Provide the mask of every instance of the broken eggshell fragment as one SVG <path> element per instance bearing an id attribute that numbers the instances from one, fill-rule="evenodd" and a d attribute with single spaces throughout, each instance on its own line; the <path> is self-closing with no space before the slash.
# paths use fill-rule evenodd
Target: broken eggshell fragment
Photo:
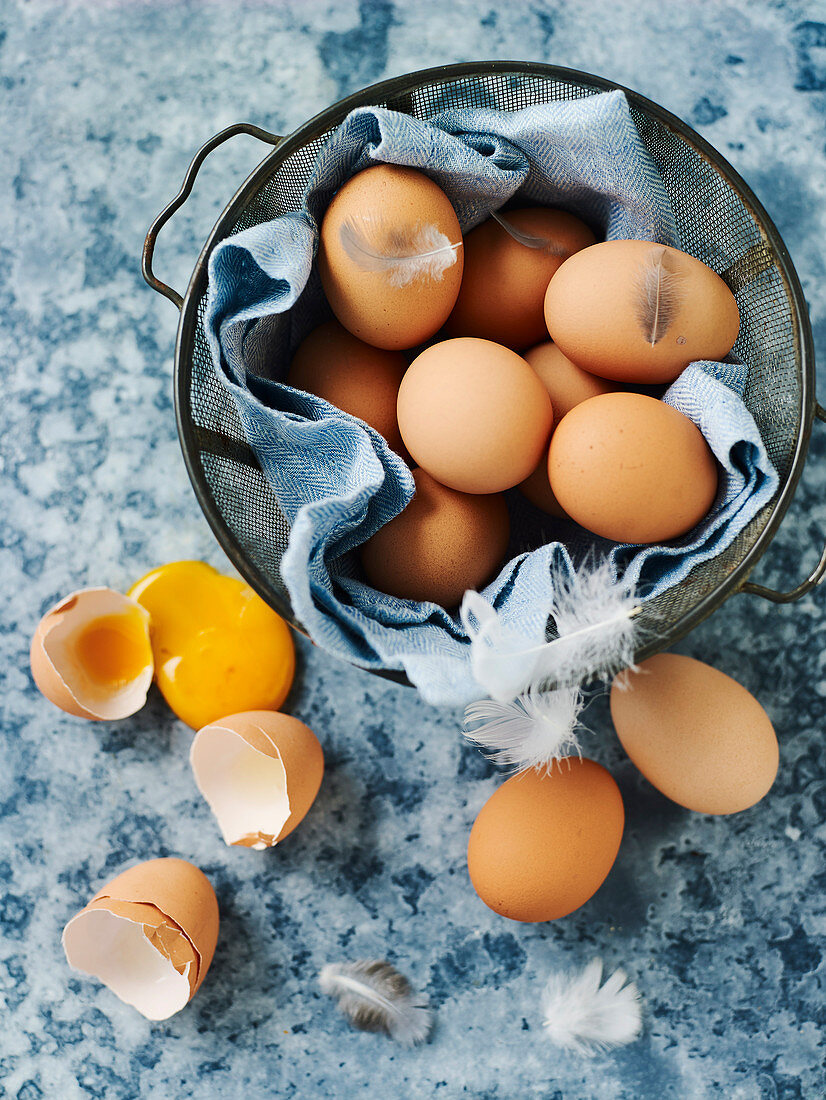
<path id="1" fill-rule="evenodd" d="M 318 793 L 324 770 L 323 750 L 314 733 L 295 717 L 273 711 L 248 711 L 223 718 L 204 727 L 195 735 L 190 752 L 190 760 L 196 784 L 212 810 L 227 844 L 262 850 L 273 846 L 290 834 L 305 816 Z"/>
<path id="2" fill-rule="evenodd" d="M 47 612 L 37 626 L 30 648 L 31 671 L 36 685 L 43 695 L 66 713 L 93 720 L 119 720 L 134 714 L 144 705 L 154 672 L 149 632 L 149 616 L 145 609 L 128 597 L 106 587 L 95 587 L 72 592 Z"/>
<path id="3" fill-rule="evenodd" d="M 202 983 L 212 959 L 217 940 L 219 921 L 217 901 L 210 883 L 198 868 L 176 857 L 148 861 L 128 869 L 103 888 L 83 910 L 70 920 L 63 932 L 63 949 L 72 968 L 96 977 L 119 998 L 153 1021 L 167 1019 L 185 1006 Z"/>

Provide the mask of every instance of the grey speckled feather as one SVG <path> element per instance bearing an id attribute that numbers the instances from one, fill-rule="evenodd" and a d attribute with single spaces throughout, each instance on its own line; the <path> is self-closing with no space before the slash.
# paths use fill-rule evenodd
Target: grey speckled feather
<path id="1" fill-rule="evenodd" d="M 529 234 L 520 230 L 507 218 L 497 211 L 491 211 L 491 216 L 513 239 L 527 248 L 544 251 L 552 255 L 567 256 L 568 251 L 555 243 L 548 237 Z"/>
<path id="2" fill-rule="evenodd" d="M 387 962 L 378 960 L 358 960 L 352 963 L 328 964 L 321 970 L 319 981 L 322 991 L 334 998 L 343 1014 L 355 1028 L 373 1032 L 383 1032 L 402 1045 L 412 1046 L 425 1042 L 432 1028 L 432 1016 L 425 997 L 415 994 L 406 978 Z"/>
<path id="3" fill-rule="evenodd" d="M 647 342 L 653 347 L 664 337 L 673 322 L 681 303 L 681 274 L 673 270 L 673 260 L 664 246 L 653 246 L 637 273 L 637 291 L 636 314 L 638 323 L 644 334 Z"/>

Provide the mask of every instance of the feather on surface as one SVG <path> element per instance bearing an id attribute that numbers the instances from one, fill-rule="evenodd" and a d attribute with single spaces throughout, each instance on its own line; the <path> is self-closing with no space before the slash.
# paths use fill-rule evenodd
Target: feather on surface
<path id="1" fill-rule="evenodd" d="M 671 258 L 664 246 L 655 246 L 650 251 L 638 271 L 636 288 L 636 318 L 647 342 L 653 347 L 666 335 L 678 312 L 682 301 L 682 275 L 673 269 Z"/>
<path id="2" fill-rule="evenodd" d="M 433 223 L 413 227 L 392 225 L 383 219 L 349 217 L 342 223 L 339 233 L 342 246 L 348 257 L 363 270 L 385 274 L 390 284 L 396 287 L 404 287 L 416 279 L 425 277 L 435 280 L 441 279 L 445 271 L 456 262 L 458 249 L 462 247 L 461 242 L 454 244 Z"/>
<path id="3" fill-rule="evenodd" d="M 641 1001 L 637 986 L 619 968 L 602 984 L 603 964 L 601 959 L 595 958 L 580 972 L 551 974 L 542 993 L 543 1028 L 547 1037 L 559 1047 L 584 1056 L 589 1056 L 628 1044 L 640 1035 L 642 1024 Z"/>
<path id="4" fill-rule="evenodd" d="M 425 1042 L 432 1027 L 432 1016 L 425 997 L 416 994 L 405 977 L 385 960 L 357 960 L 351 963 L 328 964 L 320 972 L 319 983 L 323 992 L 333 997 L 342 1013 L 355 1028 L 373 1032 L 383 1032 L 402 1045 L 412 1046 Z"/>
<path id="5" fill-rule="evenodd" d="M 496 764 L 512 765 L 517 772 L 530 768 L 549 771 L 555 761 L 574 754 L 581 755 L 579 741 L 575 731 L 584 700 L 581 692 L 576 687 L 547 693 L 530 692 L 519 696 L 510 703 L 500 703 L 494 700 L 483 700 L 469 705 L 465 712 L 465 737 L 487 753 Z"/>

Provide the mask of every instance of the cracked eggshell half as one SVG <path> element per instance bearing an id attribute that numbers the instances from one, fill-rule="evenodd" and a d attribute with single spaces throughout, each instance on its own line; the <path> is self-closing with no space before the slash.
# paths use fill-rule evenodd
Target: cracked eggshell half
<path id="1" fill-rule="evenodd" d="M 62 710 L 75 716 L 95 720 L 119 720 L 134 714 L 144 705 L 154 672 L 148 612 L 132 599 L 106 587 L 97 587 L 72 592 L 47 612 L 37 626 L 30 648 L 31 671 L 36 685 L 43 695 Z"/>
<path id="2" fill-rule="evenodd" d="M 217 900 L 209 882 L 200 870 L 182 859 L 166 858 L 144 862 L 122 873 L 100 891 L 84 909 L 69 921 L 63 933 L 63 948 L 70 967 L 98 978 L 110 991 L 150 1020 L 165 1020 L 183 1008 L 199 988 L 211 962 L 217 940 L 219 920 Z"/>
<path id="3" fill-rule="evenodd" d="M 320 788 L 324 767 L 323 751 L 314 733 L 295 717 L 273 711 L 250 711 L 228 716 L 204 727 L 196 734 L 191 747 L 190 760 L 196 784 L 212 810 L 227 844 L 262 850 L 273 846 L 290 834 L 308 812 Z"/>

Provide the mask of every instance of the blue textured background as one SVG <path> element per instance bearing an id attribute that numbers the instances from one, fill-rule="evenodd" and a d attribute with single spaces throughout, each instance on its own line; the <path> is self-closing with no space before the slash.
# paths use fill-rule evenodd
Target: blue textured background
<path id="1" fill-rule="evenodd" d="M 35 1098 L 446 1097 L 630 1100 L 653 1097 L 789 1100 L 825 1096 L 826 770 L 822 748 L 826 671 L 823 592 L 787 608 L 736 596 L 679 648 L 720 666 L 757 693 L 776 723 L 782 747 L 779 780 L 762 805 L 733 819 L 687 814 L 658 796 L 625 760 L 609 727 L 604 698 L 589 708 L 586 750 L 609 765 L 622 787 L 629 822 L 623 848 L 607 884 L 582 911 L 556 924 L 519 927 L 496 917 L 477 900 L 467 881 L 464 846 L 473 817 L 498 782 L 491 768 L 457 737 L 458 715 L 429 709 L 408 691 L 338 664 L 300 643 L 301 670 L 288 707 L 318 731 L 329 765 L 319 799 L 302 827 L 273 853 L 226 850 L 192 782 L 186 758 L 190 736 L 155 697 L 139 717 L 104 728 L 61 715 L 35 693 L 27 667 L 28 638 L 41 611 L 71 588 L 100 582 L 122 587 L 162 560 L 196 556 L 223 564 L 187 483 L 174 432 L 170 375 L 176 315 L 140 281 L 138 261 L 145 228 L 176 188 L 190 156 L 208 135 L 241 118 L 285 133 L 340 96 L 385 76 L 451 60 L 501 57 L 543 60 L 593 71 L 627 84 L 687 119 L 730 159 L 768 207 L 792 253 L 811 307 L 819 354 L 826 365 L 826 10 L 821 2 L 753 4 L 516 0 L 503 4 L 334 0 L 329 4 L 5 2 L 0 3 L 0 77 L 2 81 L 0 283 L 3 399 L 0 405 L 3 756 L 0 771 L 0 992 L 8 1008 L 0 1026 L 0 1095 Z M 165 1024 L 151 1025 L 95 984 L 69 975 L 58 944 L 63 922 L 122 864 L 167 853 L 185 855 L 205 869 L 218 889 L 224 924 L 212 971 L 192 1006 Z M 596 953 L 630 971 L 645 998 L 645 1035 L 620 1053 L 587 1064 L 557 1052 L 541 1036 L 538 993 L 550 968 L 584 963 Z M 347 1029 L 314 984 L 323 962 L 385 954 L 429 993 L 438 1013 L 433 1042 L 412 1053 Z M 161 240 L 157 270 L 180 288 L 219 209 L 263 151 L 240 138 L 208 162 L 192 200 Z M 788 587 L 809 570 L 826 530 L 826 430 L 816 428 L 810 462 L 792 510 L 759 571 L 760 579 Z"/>

